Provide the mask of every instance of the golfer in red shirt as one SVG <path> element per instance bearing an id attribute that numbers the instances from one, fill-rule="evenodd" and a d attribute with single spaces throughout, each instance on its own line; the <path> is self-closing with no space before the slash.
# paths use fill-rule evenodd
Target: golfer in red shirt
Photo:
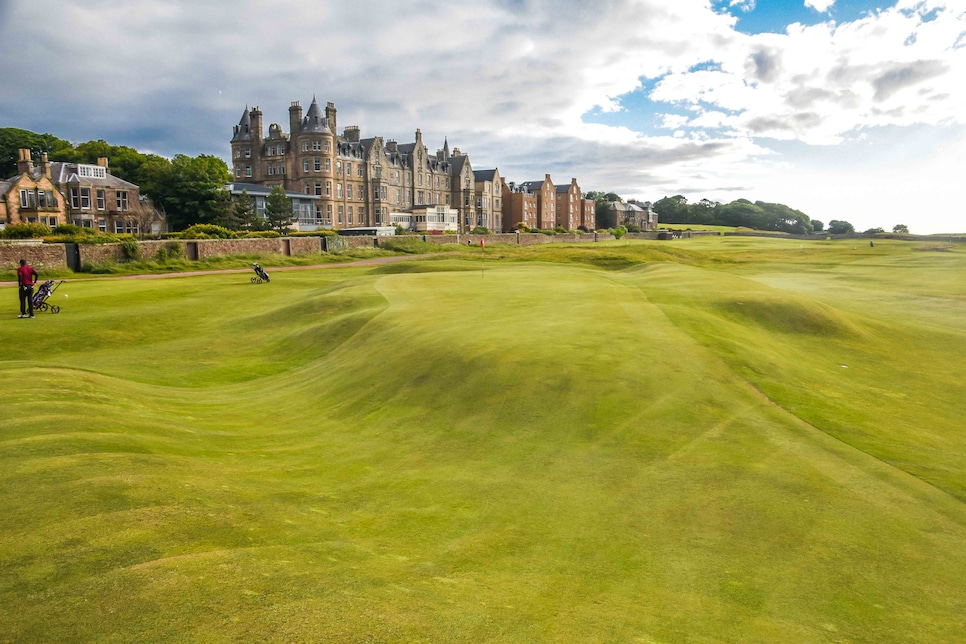
<path id="1" fill-rule="evenodd" d="M 21 318 L 34 318 L 33 305 L 33 295 L 34 285 L 38 275 L 35 269 L 26 263 L 26 259 L 20 259 L 20 265 L 17 271 L 19 290 Z"/>

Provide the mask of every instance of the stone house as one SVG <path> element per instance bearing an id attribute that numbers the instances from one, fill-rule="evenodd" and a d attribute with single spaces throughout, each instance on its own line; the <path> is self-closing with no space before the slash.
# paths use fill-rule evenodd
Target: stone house
<path id="1" fill-rule="evenodd" d="M 567 230 L 574 230 L 581 225 L 582 203 L 582 194 L 575 177 L 571 179 L 571 183 L 555 186 L 555 225 L 562 227 Z"/>
<path id="2" fill-rule="evenodd" d="M 503 202 L 503 182 L 496 168 L 487 170 L 474 171 L 473 176 L 476 198 L 476 217 L 475 226 L 483 226 L 493 232 L 501 232 L 503 228 L 502 206 Z"/>
<path id="3" fill-rule="evenodd" d="M 596 200 L 586 198 L 582 200 L 581 225 L 588 231 L 592 231 L 596 230 Z"/>
<path id="4" fill-rule="evenodd" d="M 538 202 L 537 195 L 525 187 L 514 183 L 503 181 L 501 190 L 502 196 L 503 232 L 513 232 L 522 224 L 531 229 L 538 228 Z"/>
<path id="5" fill-rule="evenodd" d="M 19 149 L 18 154 L 18 174 L 5 181 L 0 181 L 0 224 L 33 223 L 46 224 L 52 228 L 60 224 L 68 223 L 66 200 L 53 180 L 51 164 L 48 162 L 46 152 L 42 155 L 39 167 L 34 167 L 29 149 Z"/>
<path id="6" fill-rule="evenodd" d="M 281 185 L 288 191 L 317 196 L 313 224 L 300 224 L 301 229 L 388 225 L 391 212 L 411 209 L 417 206 L 449 205 L 460 212 L 461 221 L 467 220 L 474 204 L 472 173 L 468 158 L 461 154 L 449 155 L 448 141 L 436 154 L 430 154 L 422 139 L 421 131 L 417 129 L 414 143 L 400 144 L 377 137 L 363 139 L 357 126 L 346 127 L 341 136 L 337 134 L 337 111 L 333 103 L 327 103 L 324 112 L 314 97 L 304 116 L 300 102 L 292 102 L 289 108 L 289 132 L 284 132 L 279 124 L 270 124 L 267 138 L 263 130 L 262 113 L 258 107 L 245 110 L 231 137 L 232 170 L 236 184 Z"/>
<path id="7" fill-rule="evenodd" d="M 556 190 L 552 182 L 549 174 L 545 174 L 545 180 L 528 181 L 518 184 L 525 190 L 536 195 L 537 199 L 537 228 L 545 230 L 552 230 L 556 225 Z"/>

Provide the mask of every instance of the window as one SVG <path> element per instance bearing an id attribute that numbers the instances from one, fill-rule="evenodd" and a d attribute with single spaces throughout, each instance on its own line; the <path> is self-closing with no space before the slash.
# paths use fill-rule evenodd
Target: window
<path id="1" fill-rule="evenodd" d="M 305 184 L 304 185 L 304 194 L 311 194 L 311 184 L 307 183 Z"/>
<path id="2" fill-rule="evenodd" d="M 325 142 L 324 149 L 325 152 L 329 152 L 330 150 L 330 146 L 329 142 Z"/>
<path id="3" fill-rule="evenodd" d="M 364 165 L 360 163 L 361 164 L 357 164 L 357 176 L 359 177 L 363 177 L 364 175 Z"/>
<path id="4" fill-rule="evenodd" d="M 337 176 L 341 176 L 342 174 L 342 163 L 341 161 L 337 161 L 336 166 L 336 172 Z"/>
<path id="5" fill-rule="evenodd" d="M 322 206 L 317 204 L 315 207 L 315 217 L 317 221 L 321 221 L 322 219 Z"/>
<path id="6" fill-rule="evenodd" d="M 332 185 L 331 181 L 327 181 L 326 183 L 325 192 L 325 196 L 330 197 L 332 196 Z"/>
<path id="7" fill-rule="evenodd" d="M 381 186 L 380 187 L 380 193 L 382 201 L 387 199 L 387 186 L 383 185 Z"/>
<path id="8" fill-rule="evenodd" d="M 241 149 L 239 148 L 235 148 L 234 153 L 234 158 L 236 158 L 236 159 L 241 157 Z"/>
<path id="9" fill-rule="evenodd" d="M 96 190 L 96 194 L 97 210 L 106 210 L 106 201 L 105 190 L 101 189 Z"/>
<path id="10" fill-rule="evenodd" d="M 309 171 L 309 161 L 310 160 L 307 159 L 303 160 L 303 172 L 308 173 Z"/>
<path id="11" fill-rule="evenodd" d="M 320 182 L 316 182 L 315 185 L 315 195 L 320 196 L 322 195 L 322 183 Z"/>
<path id="12" fill-rule="evenodd" d="M 321 141 L 317 140 L 313 140 L 315 141 L 312 141 L 312 150 L 315 151 L 320 151 L 322 148 Z"/>
<path id="13" fill-rule="evenodd" d="M 100 166 L 94 166 L 90 165 L 78 164 L 78 172 L 79 176 L 91 178 L 98 178 L 102 179 L 106 178 L 106 169 Z"/>
<path id="14" fill-rule="evenodd" d="M 53 191 L 40 190 L 38 193 L 38 206 L 41 208 L 57 208 L 57 203 Z"/>
<path id="15" fill-rule="evenodd" d="M 97 221 L 99 231 L 102 232 L 106 232 L 107 228 L 107 220 L 103 218 L 99 218 Z"/>
<path id="16" fill-rule="evenodd" d="M 245 158 L 250 158 L 251 156 L 251 148 L 246 146 L 244 149 L 244 154 Z"/>
<path id="17" fill-rule="evenodd" d="M 343 223 L 344 211 L 343 205 L 339 205 L 338 208 L 338 223 Z"/>
<path id="18" fill-rule="evenodd" d="M 31 190 L 22 189 L 20 192 L 20 200 L 21 208 L 28 209 L 33 209 L 36 207 L 35 202 L 35 193 Z"/>
<path id="19" fill-rule="evenodd" d="M 332 205 L 328 204 L 326 207 L 327 218 L 330 223 L 332 219 Z"/>
<path id="20" fill-rule="evenodd" d="M 81 209 L 87 210 L 91 208 L 91 197 L 90 188 L 80 188 L 80 197 Z"/>
<path id="21" fill-rule="evenodd" d="M 321 171 L 321 159 L 317 157 L 315 158 L 314 159 L 314 171 L 318 172 Z"/>
<path id="22" fill-rule="evenodd" d="M 337 199 L 341 199 L 343 194 L 342 185 L 341 183 L 337 183 L 336 186 L 336 197 Z"/>
<path id="23" fill-rule="evenodd" d="M 309 142 L 305 141 L 301 141 L 301 151 L 306 153 L 309 149 Z"/>
<path id="24" fill-rule="evenodd" d="M 358 213 L 360 222 L 364 221 L 365 212 L 365 208 L 361 206 L 358 209 Z"/>
<path id="25" fill-rule="evenodd" d="M 325 171 L 327 172 L 331 172 L 331 160 L 332 159 L 326 158 L 325 163 Z"/>
<path id="26" fill-rule="evenodd" d="M 346 174 L 347 176 L 351 176 L 352 172 L 352 164 L 348 162 L 346 164 Z"/>
<path id="27" fill-rule="evenodd" d="M 251 166 L 250 164 L 246 164 L 245 169 L 245 177 L 252 177 L 252 171 Z"/>
<path id="28" fill-rule="evenodd" d="M 349 183 L 346 187 L 346 196 L 348 200 L 352 200 L 353 190 L 353 186 Z"/>
<path id="29" fill-rule="evenodd" d="M 275 173 L 275 164 L 271 162 L 268 166 L 268 174 L 270 175 L 274 175 Z"/>
<path id="30" fill-rule="evenodd" d="M 347 212 L 347 222 L 350 224 L 354 223 L 353 222 L 353 207 L 349 205 Z"/>
<path id="31" fill-rule="evenodd" d="M 286 174 L 285 165 L 285 164 L 281 162 L 277 164 L 277 173 L 282 175 Z"/>
<path id="32" fill-rule="evenodd" d="M 270 156 L 274 156 L 275 154 L 275 146 L 269 146 L 268 149 L 268 155 Z"/>
<path id="33" fill-rule="evenodd" d="M 123 233 L 124 231 L 124 222 L 120 220 L 115 220 L 114 225 L 115 229 L 115 233 Z"/>
<path id="34" fill-rule="evenodd" d="M 116 191 L 116 195 L 117 207 L 118 211 L 126 211 L 129 209 L 128 202 L 128 191 Z"/>

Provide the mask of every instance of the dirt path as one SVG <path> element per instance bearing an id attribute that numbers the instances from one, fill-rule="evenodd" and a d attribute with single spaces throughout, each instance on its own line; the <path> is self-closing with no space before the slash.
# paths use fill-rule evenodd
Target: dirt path
<path id="1" fill-rule="evenodd" d="M 434 254 L 419 254 L 413 255 L 395 256 L 357 260 L 349 262 L 301 266 L 266 267 L 266 272 L 273 273 L 287 271 L 365 266 L 378 265 L 434 256 Z M 193 271 L 169 273 L 129 275 L 119 276 L 106 276 L 76 277 L 63 280 L 68 282 L 98 280 L 159 279 L 229 273 L 252 273 L 251 267 L 243 269 L 225 269 L 201 271 Z M 17 282 L 0 282 L 0 287 L 16 286 Z M 42 275 L 39 281 L 43 281 Z"/>

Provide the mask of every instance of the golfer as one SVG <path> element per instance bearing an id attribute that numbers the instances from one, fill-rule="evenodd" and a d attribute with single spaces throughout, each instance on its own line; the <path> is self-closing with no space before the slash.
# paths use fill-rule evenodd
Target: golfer
<path id="1" fill-rule="evenodd" d="M 20 259 L 20 265 L 17 270 L 17 274 L 19 290 L 21 318 L 34 318 L 33 303 L 33 295 L 34 285 L 38 275 L 35 269 L 27 264 L 26 259 Z"/>

